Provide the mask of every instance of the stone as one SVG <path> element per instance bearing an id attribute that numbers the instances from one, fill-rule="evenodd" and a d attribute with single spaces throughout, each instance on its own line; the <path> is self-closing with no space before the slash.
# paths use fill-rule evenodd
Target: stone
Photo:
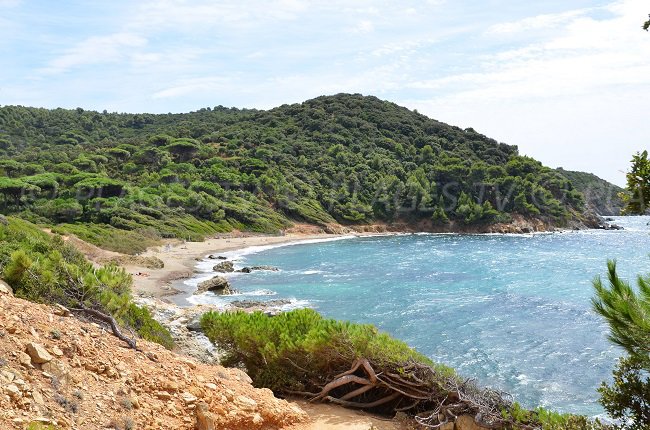
<path id="1" fill-rule="evenodd" d="M 195 404 L 198 399 L 197 397 L 192 394 L 188 392 L 184 392 L 181 396 L 182 400 L 184 401 L 186 405 Z"/>
<path id="2" fill-rule="evenodd" d="M 220 276 L 216 276 L 208 280 L 202 282 L 198 284 L 198 290 L 193 294 L 200 294 L 208 291 L 213 292 L 220 294 L 231 294 L 232 292 L 230 285 L 227 279 Z"/>
<path id="3" fill-rule="evenodd" d="M 64 355 L 62 351 L 59 347 L 55 346 L 54 345 L 51 349 L 52 354 L 53 354 L 58 357 L 60 357 Z"/>
<path id="4" fill-rule="evenodd" d="M 253 424 L 257 426 L 261 426 L 263 424 L 264 420 L 260 414 L 259 413 L 255 413 L 253 416 L 252 420 Z"/>
<path id="5" fill-rule="evenodd" d="M 14 384 L 8 384 L 4 389 L 7 394 L 14 400 L 19 399 L 23 396 L 19 388 Z"/>
<path id="6" fill-rule="evenodd" d="M 234 402 L 237 407 L 243 411 L 249 412 L 253 412 L 257 410 L 257 402 L 250 398 L 242 395 L 240 395 L 235 398 Z"/>
<path id="7" fill-rule="evenodd" d="M 166 401 L 171 399 L 172 397 L 173 396 L 169 393 L 165 391 L 160 391 L 156 393 L 156 397 L 161 400 Z"/>
<path id="8" fill-rule="evenodd" d="M 179 390 L 179 385 L 177 382 L 169 380 L 162 380 L 160 385 L 163 390 L 169 392 L 175 392 Z"/>
<path id="9" fill-rule="evenodd" d="M 30 342 L 32 343 L 27 344 L 26 352 L 28 353 L 32 361 L 37 364 L 41 364 L 46 363 L 52 360 L 53 358 L 42 345 L 34 342 Z"/>
<path id="10" fill-rule="evenodd" d="M 0 370 L 0 377 L 6 382 L 12 382 L 15 378 L 15 374 L 11 372 L 6 370 L 2 370 L 1 372 Z"/>
<path id="11" fill-rule="evenodd" d="M 58 359 L 53 359 L 46 363 L 42 364 L 41 369 L 45 372 L 56 378 L 61 382 L 65 383 L 69 382 L 70 376 L 70 372 L 68 366 L 62 361 Z"/>
<path id="12" fill-rule="evenodd" d="M 4 281 L 0 279 L 0 295 L 2 294 L 13 295 L 13 290 L 11 286 L 10 286 Z"/>
<path id="13" fill-rule="evenodd" d="M 26 353 L 22 351 L 18 352 L 18 360 L 21 365 L 28 368 L 32 368 L 33 367 L 31 363 L 32 361 L 30 356 Z"/>
<path id="14" fill-rule="evenodd" d="M 195 408 L 196 414 L 196 430 L 218 430 L 217 423 L 215 417 L 209 410 L 208 405 L 204 402 L 199 402 Z"/>
<path id="15" fill-rule="evenodd" d="M 232 262 L 228 261 L 224 261 L 224 262 L 219 263 L 213 267 L 213 271 L 218 272 L 225 273 L 229 273 L 234 271 L 234 267 Z"/>
<path id="16" fill-rule="evenodd" d="M 53 313 L 58 316 L 67 317 L 71 315 L 70 310 L 65 307 L 59 304 L 55 304 L 53 307 Z"/>
<path id="17" fill-rule="evenodd" d="M 251 270 L 273 271 L 278 271 L 280 270 L 276 267 L 266 265 L 262 265 L 260 266 L 255 266 L 251 267 Z"/>
<path id="18" fill-rule="evenodd" d="M 34 399 L 35 403 L 41 406 L 45 406 L 45 402 L 42 395 L 40 391 L 36 390 L 35 389 L 32 393 L 32 398 Z"/>

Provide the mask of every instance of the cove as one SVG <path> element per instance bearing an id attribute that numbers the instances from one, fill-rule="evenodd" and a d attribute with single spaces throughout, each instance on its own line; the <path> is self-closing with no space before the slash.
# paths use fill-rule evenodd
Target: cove
<path id="1" fill-rule="evenodd" d="M 507 391 L 526 407 L 543 406 L 557 410 L 595 416 L 603 413 L 596 390 L 602 380 L 609 380 L 616 359 L 623 353 L 606 339 L 608 327 L 591 309 L 592 279 L 605 273 L 607 258 L 617 260 L 620 274 L 628 279 L 650 271 L 650 217 L 615 217 L 615 222 L 626 229 L 618 231 L 592 230 L 522 235 L 411 234 L 381 237 L 367 237 L 227 252 L 237 266 L 270 265 L 278 267 L 281 271 L 231 275 L 230 282 L 241 294 L 230 297 L 218 297 L 209 293 L 193 297 L 193 302 L 218 304 L 249 298 L 268 300 L 287 299 L 292 302 L 284 307 L 312 306 L 326 317 L 374 324 L 435 360 L 456 368 L 461 375 L 475 378 L 482 384 Z M 208 261 L 199 266 L 206 271 L 188 284 L 210 276 L 209 269 L 214 262 Z"/>

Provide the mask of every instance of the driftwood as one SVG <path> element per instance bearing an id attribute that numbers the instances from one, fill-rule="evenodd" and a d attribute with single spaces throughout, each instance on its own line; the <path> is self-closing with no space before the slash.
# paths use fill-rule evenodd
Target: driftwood
<path id="1" fill-rule="evenodd" d="M 441 375 L 432 367 L 418 363 L 411 363 L 399 369 L 379 369 L 383 366 L 373 367 L 369 360 L 362 358 L 356 360 L 348 370 L 332 377 L 317 394 L 303 392 L 299 394 L 311 396 L 310 402 L 325 401 L 351 408 L 369 410 L 390 415 L 399 412 L 405 412 L 412 416 L 422 426 L 428 428 L 438 428 L 449 422 L 453 422 L 460 415 L 468 414 L 475 417 L 476 423 L 486 428 L 497 429 L 507 427 L 510 422 L 502 416 L 502 410 L 511 408 L 512 401 L 506 393 L 480 388 L 471 380 L 462 381 L 456 377 Z"/>

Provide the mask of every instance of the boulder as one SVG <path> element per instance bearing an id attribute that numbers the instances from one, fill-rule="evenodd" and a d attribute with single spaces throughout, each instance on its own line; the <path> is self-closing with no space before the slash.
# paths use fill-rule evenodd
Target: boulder
<path id="1" fill-rule="evenodd" d="M 271 266 L 267 265 L 263 265 L 261 266 L 255 266 L 251 267 L 251 270 L 255 270 L 274 271 L 278 271 L 280 270 L 276 267 Z"/>
<path id="2" fill-rule="evenodd" d="M 216 256 L 211 254 L 211 255 L 208 256 L 208 259 L 212 259 L 225 260 L 228 258 L 224 256 Z"/>
<path id="3" fill-rule="evenodd" d="M 228 261 L 225 261 L 218 264 L 213 267 L 213 271 L 217 272 L 226 273 L 234 272 L 234 267 L 232 262 Z"/>
<path id="4" fill-rule="evenodd" d="M 245 309 L 258 308 L 263 309 L 271 307 L 278 307 L 290 304 L 292 302 L 287 299 L 276 299 L 274 300 L 265 301 L 259 300 L 238 300 L 231 302 L 231 306 L 238 308 Z"/>
<path id="5" fill-rule="evenodd" d="M 0 294 L 4 294 L 13 295 L 13 291 L 11 287 L 4 281 L 0 279 Z"/>
<path id="6" fill-rule="evenodd" d="M 230 285 L 227 279 L 221 276 L 216 276 L 208 280 L 202 282 L 198 284 L 198 290 L 193 294 L 200 294 L 209 291 L 214 292 L 220 294 L 232 294 L 232 289 L 231 291 Z"/>
<path id="7" fill-rule="evenodd" d="M 30 357 L 32 361 L 37 364 L 41 364 L 46 363 L 52 360 L 53 358 L 42 345 L 34 342 L 30 342 L 32 343 L 27 344 L 26 351 Z"/>

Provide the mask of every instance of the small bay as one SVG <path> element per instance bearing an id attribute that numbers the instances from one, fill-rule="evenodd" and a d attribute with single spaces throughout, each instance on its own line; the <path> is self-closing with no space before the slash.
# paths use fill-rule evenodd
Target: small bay
<path id="1" fill-rule="evenodd" d="M 283 308 L 312 306 L 326 317 L 374 324 L 435 360 L 453 367 L 463 376 L 475 378 L 482 384 L 507 391 L 528 408 L 540 405 L 558 410 L 595 416 L 603 413 L 596 390 L 602 380 L 609 380 L 616 359 L 623 353 L 606 339 L 608 327 L 591 309 L 592 279 L 605 273 L 607 259 L 617 259 L 621 275 L 632 281 L 637 274 L 650 272 L 650 217 L 615 217 L 615 222 L 626 229 L 618 231 L 593 230 L 521 235 L 410 234 L 378 237 L 364 237 L 243 250 L 225 254 L 235 261 L 236 266 L 270 265 L 280 268 L 279 272 L 263 271 L 231 275 L 230 282 L 241 294 L 230 297 L 218 297 L 210 293 L 192 297 L 192 302 L 220 304 L 241 299 L 269 300 L 288 299 L 292 302 Z M 211 260 L 198 264 L 204 273 L 187 283 L 191 285 L 210 276 Z"/>

